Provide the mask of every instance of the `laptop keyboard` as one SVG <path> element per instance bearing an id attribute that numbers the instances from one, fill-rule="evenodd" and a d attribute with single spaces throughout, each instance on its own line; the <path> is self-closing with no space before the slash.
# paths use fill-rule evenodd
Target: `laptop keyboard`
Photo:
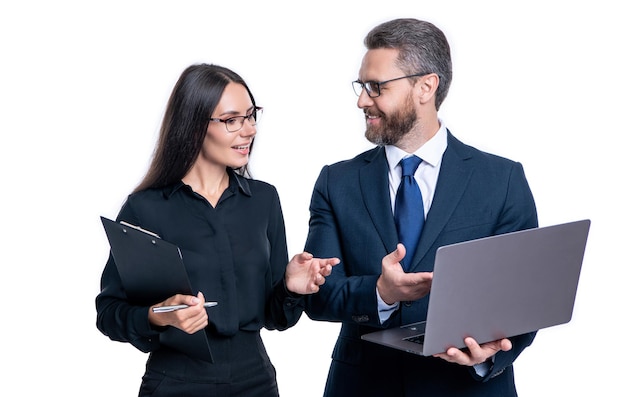
<path id="1" fill-rule="evenodd" d="M 415 343 L 422 344 L 424 343 L 424 334 L 420 334 L 420 335 L 411 336 L 411 337 L 404 338 L 404 340 Z"/>

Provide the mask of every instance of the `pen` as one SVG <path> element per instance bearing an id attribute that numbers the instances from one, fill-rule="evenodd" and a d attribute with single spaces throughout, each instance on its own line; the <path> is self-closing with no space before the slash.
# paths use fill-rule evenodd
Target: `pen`
<path id="1" fill-rule="evenodd" d="M 152 309 L 154 313 L 158 313 L 169 312 L 181 309 L 187 308 L 190 306 L 182 304 L 181 305 L 163 306 L 153 307 L 153 309 Z M 217 305 L 219 303 L 215 302 L 205 302 L 203 307 L 212 307 Z"/>

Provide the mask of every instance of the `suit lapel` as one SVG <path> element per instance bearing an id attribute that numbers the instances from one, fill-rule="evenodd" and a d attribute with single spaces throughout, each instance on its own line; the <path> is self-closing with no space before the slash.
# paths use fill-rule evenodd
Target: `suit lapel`
<path id="1" fill-rule="evenodd" d="M 473 169 L 468 166 L 468 160 L 470 156 L 465 149 L 465 145 L 456 139 L 448 131 L 448 145 L 444 154 L 432 204 L 427 217 L 410 270 L 414 272 L 418 271 L 420 262 L 431 248 L 458 205 L 470 179 Z"/>
<path id="2" fill-rule="evenodd" d="M 388 168 L 385 152 L 383 147 L 378 147 L 372 151 L 370 156 L 365 160 L 369 162 L 361 169 L 359 174 L 360 186 L 366 207 L 373 224 L 381 238 L 388 253 L 395 250 L 398 239 L 392 212 L 389 193 Z"/>

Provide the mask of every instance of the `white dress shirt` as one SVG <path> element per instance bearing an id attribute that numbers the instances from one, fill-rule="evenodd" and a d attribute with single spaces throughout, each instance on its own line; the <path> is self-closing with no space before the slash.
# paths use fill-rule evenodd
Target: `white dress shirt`
<path id="1" fill-rule="evenodd" d="M 389 188 L 392 211 L 395 211 L 395 199 L 397 190 L 401 181 L 402 173 L 400 162 L 403 158 L 413 154 L 422 159 L 414 175 L 421 192 L 424 206 L 424 216 L 426 220 L 434 195 L 436 185 L 441 165 L 443 155 L 447 147 L 447 130 L 443 122 L 439 119 L 440 127 L 437 133 L 414 153 L 407 153 L 395 146 L 390 145 L 384 146 L 389 168 Z M 381 298 L 377 289 L 379 320 L 381 324 L 388 320 L 391 315 L 399 306 L 398 302 L 388 306 Z"/>

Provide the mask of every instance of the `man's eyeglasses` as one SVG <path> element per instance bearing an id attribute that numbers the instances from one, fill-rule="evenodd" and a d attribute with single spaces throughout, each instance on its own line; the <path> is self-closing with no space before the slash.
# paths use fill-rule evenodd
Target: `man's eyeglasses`
<path id="1" fill-rule="evenodd" d="M 363 82 L 358 80 L 352 82 L 353 89 L 356 95 L 360 96 L 364 88 L 370 98 L 375 98 L 381 96 L 381 86 L 387 83 L 405 78 L 418 77 L 424 76 L 431 73 L 419 73 L 421 74 L 416 74 L 404 76 L 380 82 L 372 81 Z"/>
<path id="2" fill-rule="evenodd" d="M 230 117 L 225 119 L 215 118 L 209 118 L 210 121 L 219 122 L 224 123 L 227 131 L 230 132 L 236 132 L 243 128 L 244 122 L 246 119 L 253 127 L 257 124 L 262 114 L 263 108 L 255 106 L 249 115 L 242 116 L 238 116 Z"/>

